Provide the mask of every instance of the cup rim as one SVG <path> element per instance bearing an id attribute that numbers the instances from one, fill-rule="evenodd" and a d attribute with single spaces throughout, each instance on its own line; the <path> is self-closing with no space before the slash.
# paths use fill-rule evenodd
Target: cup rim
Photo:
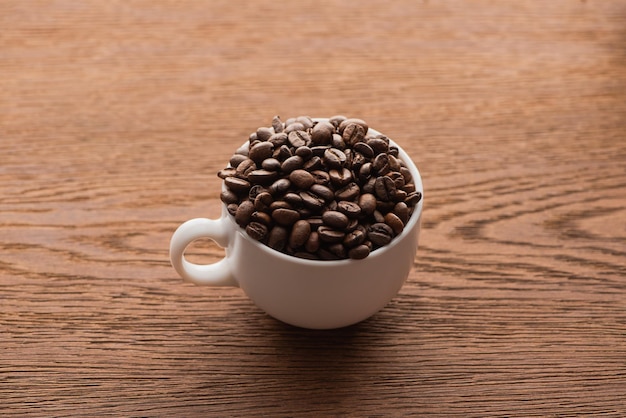
<path id="1" fill-rule="evenodd" d="M 423 206 L 424 197 L 423 184 L 420 172 L 416 165 L 403 148 L 390 138 L 390 145 L 395 145 L 398 149 L 400 158 L 407 166 L 411 173 L 417 190 L 422 194 L 422 197 L 415 207 L 412 214 L 400 235 L 394 237 L 390 243 L 374 250 L 366 257 L 362 259 L 351 259 L 349 258 L 337 260 L 315 260 L 297 257 L 274 249 L 252 238 L 235 222 L 234 217 L 229 214 L 224 203 L 222 202 L 223 215 L 233 223 L 236 232 L 254 246 L 271 256 L 277 257 L 287 262 L 293 262 L 318 268 L 321 267 L 336 267 L 349 265 L 384 256 L 384 254 L 393 250 L 417 225 L 420 220 Z M 367 133 L 379 134 L 383 134 L 375 129 L 369 128 Z M 327 121 L 329 118 L 311 118 L 315 121 Z M 242 146 L 248 146 L 250 142 L 246 141 Z M 223 180 L 221 188 L 225 187 Z"/>

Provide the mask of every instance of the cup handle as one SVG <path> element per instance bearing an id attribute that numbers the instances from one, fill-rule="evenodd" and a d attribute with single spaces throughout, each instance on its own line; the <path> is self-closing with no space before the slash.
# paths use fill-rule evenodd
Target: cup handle
<path id="1" fill-rule="evenodd" d="M 227 223 L 223 217 L 216 220 L 201 218 L 192 219 L 180 225 L 171 238 L 170 247 L 170 260 L 174 268 L 181 277 L 197 284 L 213 286 L 226 286 L 239 287 L 232 273 L 229 262 L 228 255 L 216 263 L 204 265 L 195 264 L 186 260 L 184 256 L 185 248 L 194 241 L 201 238 L 209 238 L 223 248 L 228 247 L 230 240 L 230 236 Z"/>

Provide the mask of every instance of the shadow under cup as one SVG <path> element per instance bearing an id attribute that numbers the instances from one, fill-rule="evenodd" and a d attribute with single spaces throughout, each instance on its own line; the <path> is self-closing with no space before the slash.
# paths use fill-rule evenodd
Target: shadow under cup
<path id="1" fill-rule="evenodd" d="M 180 254 L 181 261 L 171 250 L 172 263 L 181 276 L 197 283 L 218 286 L 239 286 L 257 306 L 276 319 L 295 326 L 314 329 L 328 329 L 344 327 L 365 320 L 383 308 L 398 292 L 408 276 L 413 265 L 418 243 L 423 202 L 423 197 L 415 207 L 412 214 L 403 231 L 387 245 L 371 252 L 366 258 L 359 260 L 348 259 L 329 261 L 303 259 L 277 251 L 251 238 L 234 220 L 223 204 L 221 218 L 215 221 L 203 220 L 209 223 L 217 223 L 219 233 L 197 233 L 195 238 L 209 237 L 225 248 L 225 258 L 217 263 L 221 271 L 226 273 L 228 279 L 217 283 L 210 277 L 214 265 L 196 266 L 184 260 L 184 254 Z M 400 158 L 410 170 L 417 191 L 423 193 L 423 186 L 418 169 L 402 148 L 390 140 L 391 145 L 398 146 Z M 185 267 L 197 267 L 197 275 L 186 274 Z M 176 234 L 172 238 L 172 249 L 176 238 Z M 370 133 L 379 133 L 370 128 Z"/>

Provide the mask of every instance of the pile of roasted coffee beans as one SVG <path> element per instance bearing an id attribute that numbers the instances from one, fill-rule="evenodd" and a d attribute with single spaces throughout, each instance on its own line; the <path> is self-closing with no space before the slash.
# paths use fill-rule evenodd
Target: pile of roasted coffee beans
<path id="1" fill-rule="evenodd" d="M 402 231 L 422 196 L 416 188 L 410 171 L 398 155 L 398 149 L 383 135 L 369 135 L 367 123 L 359 119 L 337 116 L 319 122 L 306 116 L 288 119 L 284 122 L 276 115 L 269 127 L 261 127 L 249 136 L 249 143 L 237 150 L 230 160 L 228 167 L 219 171 L 218 176 L 224 180 L 225 187 L 220 198 L 227 206 L 228 211 L 249 236 L 278 251 L 298 257 L 317 260 L 360 259 L 367 257 L 371 252 L 390 243 Z"/>

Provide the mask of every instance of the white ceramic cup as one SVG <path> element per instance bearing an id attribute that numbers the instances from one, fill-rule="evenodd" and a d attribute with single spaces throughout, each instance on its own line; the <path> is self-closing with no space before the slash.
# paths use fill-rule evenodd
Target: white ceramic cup
<path id="1" fill-rule="evenodd" d="M 390 244 L 373 251 L 365 259 L 326 261 L 302 259 L 279 252 L 249 237 L 243 229 L 238 226 L 222 204 L 222 216 L 215 220 L 200 218 L 190 220 L 182 224 L 172 236 L 170 246 L 170 259 L 175 270 L 184 278 L 198 284 L 213 286 L 239 286 L 257 306 L 276 319 L 295 326 L 314 329 L 328 329 L 344 327 L 365 320 L 386 306 L 399 291 L 413 266 L 418 244 L 423 198 L 415 208 L 402 233 L 393 239 Z M 200 238 L 209 238 L 225 249 L 225 258 L 213 264 L 205 265 L 193 264 L 185 259 L 184 253 L 189 244 Z M 423 194 L 423 187 L 419 171 L 408 155 L 396 144 L 399 149 L 399 156 L 410 170 L 417 190 Z M 369 133 L 379 134 L 371 128 Z"/>

